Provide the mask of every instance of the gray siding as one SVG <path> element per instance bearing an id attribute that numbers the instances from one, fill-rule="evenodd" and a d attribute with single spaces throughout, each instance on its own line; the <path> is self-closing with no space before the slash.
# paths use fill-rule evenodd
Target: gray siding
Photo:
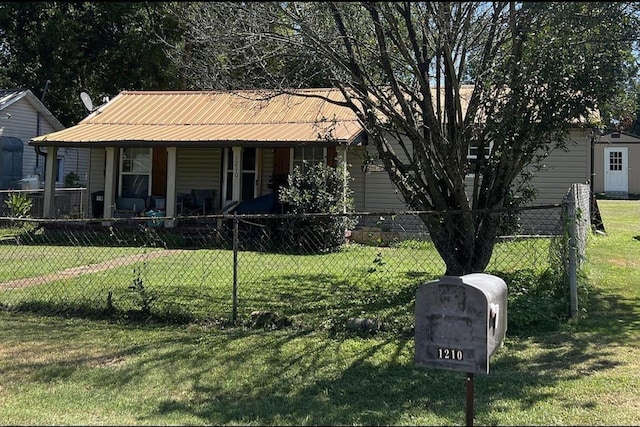
<path id="1" fill-rule="evenodd" d="M 105 164 L 106 152 L 104 148 L 95 148 L 90 149 L 89 158 L 89 170 L 87 182 L 87 189 L 84 202 L 88 208 L 86 211 L 86 217 L 93 217 L 92 206 L 92 193 L 99 191 L 104 191 Z M 97 215 L 102 216 L 101 212 Z"/>
<path id="2" fill-rule="evenodd" d="M 353 147 L 348 154 L 349 172 L 352 179 L 351 186 L 355 203 L 356 210 L 364 212 L 376 212 L 405 211 L 409 209 L 396 188 L 389 178 L 387 172 L 382 169 L 377 165 L 369 168 L 365 171 L 363 169 L 363 153 L 366 147 Z"/>
<path id="3" fill-rule="evenodd" d="M 534 187 L 538 189 L 538 196 L 532 204 L 560 204 L 569 190 L 572 184 L 579 183 L 585 184 L 590 178 L 590 148 L 589 133 L 582 130 L 576 130 L 571 133 L 571 139 L 575 144 L 568 144 L 569 151 L 557 150 L 553 151 L 545 161 L 545 170 L 538 172 L 535 176 L 533 182 Z"/>
<path id="4" fill-rule="evenodd" d="M 105 168 L 106 152 L 104 148 L 95 148 L 90 150 L 90 172 L 87 186 L 89 194 L 90 193 L 104 190 L 105 176 Z"/>
<path id="5" fill-rule="evenodd" d="M 589 151 L 588 135 L 584 132 L 576 132 L 572 139 L 578 143 L 571 146 L 570 152 L 554 151 L 545 162 L 545 170 L 538 173 L 534 180 L 534 185 L 539 189 L 539 195 L 533 204 L 559 204 L 572 184 L 586 182 L 589 178 Z M 387 173 L 378 166 L 363 170 L 364 147 L 349 147 L 347 159 L 356 211 L 377 213 L 390 212 L 402 212 L 410 210 L 388 177 Z M 177 152 L 176 191 L 180 193 L 188 193 L 193 189 L 216 189 L 215 209 L 220 209 L 221 186 L 222 148 L 179 148 Z M 91 171 L 87 198 L 92 192 L 104 190 L 104 171 L 105 149 L 92 149 L 91 154 Z M 262 152 L 262 167 L 260 172 L 259 195 L 267 194 L 272 191 L 269 187 L 273 168 L 273 150 L 265 149 Z"/>
<path id="6" fill-rule="evenodd" d="M 11 114 L 10 119 L 0 119 L 0 135 L 20 138 L 24 142 L 23 161 L 23 178 L 32 175 L 39 175 L 42 183 L 44 179 L 44 157 L 36 155 L 35 149 L 27 143 L 34 137 L 47 134 L 55 131 L 50 122 L 40 115 L 30 102 L 22 98 L 3 109 L 3 113 Z M 63 159 L 64 169 L 61 174 L 62 178 L 70 172 L 76 173 L 80 178 L 82 184 L 86 183 L 88 175 L 88 162 L 89 154 L 88 149 L 68 148 L 58 149 L 58 157 Z"/>
<path id="7" fill-rule="evenodd" d="M 269 186 L 273 177 L 273 176 L 274 149 L 257 149 L 262 151 L 262 159 L 261 180 L 258 191 L 258 196 L 266 195 L 272 192 L 272 190 Z"/>
<path id="8" fill-rule="evenodd" d="M 0 120 L 0 135 L 5 136 L 16 137 L 22 140 L 24 145 L 23 156 L 23 178 L 35 174 L 40 174 L 41 181 L 43 178 L 41 171 L 36 170 L 36 155 L 33 147 L 27 145 L 30 139 L 37 136 L 37 112 L 26 100 L 22 99 L 6 107 L 2 112 L 11 114 L 10 118 Z M 45 121 L 41 119 L 41 135 L 52 130 Z M 41 157 L 38 162 L 43 171 L 43 158 Z"/>
<path id="9" fill-rule="evenodd" d="M 556 204 L 560 203 L 572 184 L 588 182 L 590 173 L 590 155 L 589 132 L 584 130 L 574 130 L 571 134 L 571 140 L 576 144 L 569 144 L 569 153 L 562 150 L 555 150 L 544 162 L 545 168 L 534 176 L 533 184 L 538 190 L 538 196 L 532 204 Z M 377 167 L 369 168 L 368 172 L 362 172 L 364 147 L 352 147 L 349 152 L 348 160 L 350 165 L 349 171 L 353 180 L 351 186 L 358 211 L 375 212 L 405 211 L 409 209 L 395 187 L 391 182 L 386 172 Z"/>

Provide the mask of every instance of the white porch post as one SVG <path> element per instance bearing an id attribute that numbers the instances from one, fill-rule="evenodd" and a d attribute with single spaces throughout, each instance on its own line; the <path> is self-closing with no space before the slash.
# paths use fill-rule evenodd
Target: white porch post
<path id="1" fill-rule="evenodd" d="M 177 147 L 167 147 L 167 172 L 166 203 L 165 205 L 167 217 L 175 217 L 177 213 L 176 205 L 177 201 L 176 184 L 177 156 Z M 170 228 L 174 226 L 174 220 L 169 220 L 165 222 L 165 227 Z"/>
<path id="2" fill-rule="evenodd" d="M 233 147 L 233 184 L 232 188 L 233 188 L 232 200 L 237 201 L 241 201 L 241 184 L 242 178 L 241 174 L 242 160 L 242 147 Z"/>
<path id="3" fill-rule="evenodd" d="M 105 181 L 104 205 L 103 218 L 112 218 L 114 213 L 115 198 L 116 190 L 115 186 L 117 173 L 116 152 L 116 147 L 107 147 L 106 150 Z"/>
<path id="4" fill-rule="evenodd" d="M 343 186 L 343 212 L 346 213 L 347 211 L 347 194 L 346 190 L 348 185 L 347 178 L 347 148 L 346 146 L 341 146 L 337 149 L 342 153 L 342 164 Z"/>
<path id="5" fill-rule="evenodd" d="M 55 218 L 55 187 L 57 172 L 57 147 L 47 147 L 47 152 L 45 170 L 46 168 L 45 175 L 43 209 L 43 217 L 48 218 Z"/>

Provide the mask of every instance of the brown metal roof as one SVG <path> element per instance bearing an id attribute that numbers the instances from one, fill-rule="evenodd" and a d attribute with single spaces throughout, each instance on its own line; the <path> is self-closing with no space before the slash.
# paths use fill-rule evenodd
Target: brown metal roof
<path id="1" fill-rule="evenodd" d="M 142 145 L 197 145 L 205 143 L 228 144 L 285 144 L 323 142 L 331 144 L 352 143 L 364 132 L 353 111 L 318 97 L 322 96 L 339 102 L 344 100 L 338 89 L 305 89 L 296 91 L 296 95 L 275 94 L 261 91 L 238 91 L 230 92 L 208 91 L 123 91 L 73 127 L 31 139 L 31 145 L 119 145 L 125 143 L 136 143 Z"/>

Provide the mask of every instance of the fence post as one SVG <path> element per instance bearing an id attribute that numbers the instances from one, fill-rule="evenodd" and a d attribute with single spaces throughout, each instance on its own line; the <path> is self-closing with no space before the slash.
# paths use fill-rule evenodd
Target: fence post
<path id="1" fill-rule="evenodd" d="M 237 320 L 237 280 L 238 264 L 237 260 L 238 246 L 238 219 L 234 214 L 233 223 L 233 292 L 232 315 L 232 322 L 235 324 Z"/>
<path id="2" fill-rule="evenodd" d="M 566 227 L 568 228 L 569 238 L 567 243 L 568 259 L 568 269 L 570 300 L 570 317 L 576 317 L 578 310 L 577 283 L 577 252 L 578 248 L 577 235 L 577 229 L 578 225 L 575 198 L 576 199 L 575 191 L 572 191 L 567 201 L 567 222 Z"/>

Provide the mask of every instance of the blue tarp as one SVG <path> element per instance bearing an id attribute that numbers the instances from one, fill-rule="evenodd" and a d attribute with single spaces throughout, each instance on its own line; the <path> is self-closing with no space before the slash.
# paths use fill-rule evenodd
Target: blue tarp
<path id="1" fill-rule="evenodd" d="M 258 214 L 277 213 L 278 209 L 277 193 L 273 192 L 263 196 L 243 201 L 239 203 L 235 210 L 235 214 Z"/>

